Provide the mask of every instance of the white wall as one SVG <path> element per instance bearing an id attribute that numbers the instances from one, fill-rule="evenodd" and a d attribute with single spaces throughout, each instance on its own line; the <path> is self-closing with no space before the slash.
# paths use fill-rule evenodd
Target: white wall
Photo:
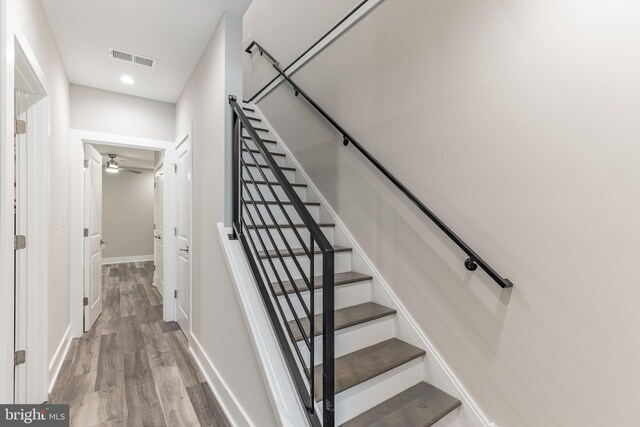
<path id="1" fill-rule="evenodd" d="M 258 104 L 370 257 L 493 421 L 500 426 L 640 426 L 640 408 L 636 405 L 640 386 L 640 333 L 638 272 L 640 224 L 639 122 L 640 100 L 640 3 L 627 1 L 524 0 L 513 2 L 498 0 L 387 0 L 296 74 L 294 79 L 489 262 L 516 284 L 512 292 L 502 291 L 483 272 L 469 273 L 463 268 L 464 255 L 351 147 L 343 148 L 340 137 L 288 88 L 279 88 Z M 289 47 L 267 30 L 283 27 L 294 18 L 301 29 L 291 33 L 288 42 L 306 40 L 304 23 L 317 21 L 315 15 L 286 10 L 290 0 L 255 0 L 244 20 L 245 39 L 249 32 L 286 66 Z M 267 61 L 254 54 L 253 66 L 245 68 L 247 84 Z M 250 11 L 268 6 L 272 10 L 269 21 Z M 309 44 L 301 41 L 295 51 L 302 52 Z"/>
<path id="2" fill-rule="evenodd" d="M 175 104 L 163 102 L 72 84 L 70 90 L 71 114 L 70 112 L 71 128 L 85 130 L 171 141 L 173 140 L 175 133 Z"/>
<path id="3" fill-rule="evenodd" d="M 51 210 L 49 260 L 50 264 L 49 277 L 48 347 L 49 361 L 51 361 L 69 325 L 69 288 L 68 227 L 69 149 L 69 90 L 64 68 L 39 0 L 10 0 L 9 5 L 10 16 L 25 35 L 48 82 L 50 110 L 50 143 L 51 162 L 50 166 Z"/>
<path id="4" fill-rule="evenodd" d="M 224 61 L 231 54 L 225 51 L 232 48 L 240 51 L 241 17 L 227 12 L 220 22 L 211 40 L 176 105 L 176 128 L 179 133 L 184 132 L 193 123 L 193 141 L 192 154 L 193 160 L 192 265 L 193 273 L 192 310 L 192 333 L 200 343 L 223 380 L 256 426 L 266 427 L 275 425 L 275 420 L 250 339 L 217 236 L 217 223 L 223 221 L 225 209 L 225 129 L 227 118 L 225 113 L 228 103 L 227 72 L 241 74 L 239 57 L 233 70 L 225 69 L 225 63 L 229 69 L 232 64 Z M 234 402 L 222 402 L 232 406 Z"/>
<path id="5" fill-rule="evenodd" d="M 135 174 L 124 170 L 116 174 L 103 172 L 102 215 L 102 230 L 103 238 L 106 242 L 105 249 L 102 254 L 103 262 L 112 258 L 154 256 L 154 173 L 150 170 Z"/>

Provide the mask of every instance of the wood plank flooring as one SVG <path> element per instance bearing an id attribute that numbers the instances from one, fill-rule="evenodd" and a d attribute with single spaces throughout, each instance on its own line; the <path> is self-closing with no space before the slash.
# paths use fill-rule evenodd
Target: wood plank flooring
<path id="1" fill-rule="evenodd" d="M 49 399 L 49 403 L 66 403 L 70 405 L 71 425 L 81 427 L 106 426 L 196 426 L 231 427 L 229 422 L 190 353 L 185 336 L 176 323 L 162 321 L 162 298 L 152 284 L 153 262 L 111 265 L 103 267 L 103 312 L 90 332 L 73 341 Z"/>

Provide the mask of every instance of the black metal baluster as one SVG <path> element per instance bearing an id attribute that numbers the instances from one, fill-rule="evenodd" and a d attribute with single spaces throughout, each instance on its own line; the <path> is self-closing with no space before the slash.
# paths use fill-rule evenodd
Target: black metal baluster
<path id="1" fill-rule="evenodd" d="M 229 239 L 236 240 L 241 229 L 239 204 L 240 206 L 241 195 L 239 186 L 240 182 L 240 143 L 239 138 L 241 130 L 239 129 L 240 123 L 237 113 L 234 110 L 233 117 L 232 148 L 232 232 L 229 236 Z M 230 99 L 236 100 L 235 97 L 230 96 Z"/>
<path id="2" fill-rule="evenodd" d="M 311 284 L 310 289 L 310 307 L 311 317 L 309 318 L 310 354 L 310 359 L 309 364 L 311 373 L 310 378 L 310 396 L 312 396 L 312 401 L 315 394 L 315 285 L 314 280 L 315 258 L 315 246 L 313 236 L 310 236 L 310 243 L 311 253 L 309 258 L 310 260 L 310 265 L 309 280 Z M 312 415 L 315 411 L 315 405 L 312 405 L 311 410 Z"/>
<path id="3" fill-rule="evenodd" d="M 334 338 L 334 311 L 335 307 L 334 302 L 334 251 L 333 249 L 323 252 L 323 361 L 323 426 L 335 426 L 335 386 L 334 381 L 335 377 L 334 366 L 335 357 Z"/>

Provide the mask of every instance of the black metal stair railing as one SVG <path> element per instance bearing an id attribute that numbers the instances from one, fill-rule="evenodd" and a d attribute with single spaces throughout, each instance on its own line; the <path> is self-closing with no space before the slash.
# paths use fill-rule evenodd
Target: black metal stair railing
<path id="1" fill-rule="evenodd" d="M 255 46 L 261 56 L 266 56 L 271 62 L 273 67 L 282 78 L 293 88 L 295 96 L 302 95 L 310 105 L 324 117 L 342 136 L 344 146 L 352 145 L 388 179 L 423 213 L 468 256 L 464 263 L 465 267 L 470 271 L 475 271 L 479 266 L 497 283 L 503 288 L 510 288 L 514 284 L 508 279 L 503 277 L 464 241 L 431 210 L 421 201 L 401 182 L 332 117 L 322 108 L 280 68 L 279 62 L 257 42 L 253 41 L 244 51 L 251 54 Z M 265 87 L 259 91 L 264 91 Z M 255 95 L 250 98 L 255 99 Z"/>
<path id="2" fill-rule="evenodd" d="M 334 359 L 334 249 L 274 159 L 234 96 L 228 99 L 233 112 L 232 184 L 233 202 L 233 231 L 229 239 L 239 239 L 252 271 L 298 393 L 307 411 L 312 426 L 334 427 Z M 315 337 L 317 333 L 314 320 L 317 312 L 315 276 L 317 255 L 321 257 L 322 305 L 322 367 L 318 366 L 315 356 Z M 318 414 L 314 397 L 316 388 L 322 386 L 322 414 Z M 293 222 L 284 205 L 291 206 L 301 221 L 301 225 Z M 315 373 L 322 368 L 322 385 L 317 384 Z M 308 240 L 298 230 L 299 225 L 308 233 Z M 291 229 L 292 236 L 286 237 L 283 228 Z M 286 224 L 279 224 L 278 214 L 283 217 Z M 296 339 L 296 329 L 301 340 Z M 272 172 L 270 178 L 265 170 Z"/>

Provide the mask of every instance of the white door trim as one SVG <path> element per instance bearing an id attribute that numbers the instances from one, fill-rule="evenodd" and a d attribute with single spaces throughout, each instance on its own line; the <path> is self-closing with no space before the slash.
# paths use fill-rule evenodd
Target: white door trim
<path id="1" fill-rule="evenodd" d="M 27 179 L 31 182 L 27 199 L 27 224 L 29 231 L 27 246 L 31 248 L 27 255 L 30 275 L 28 284 L 37 297 L 29 301 L 28 321 L 34 324 L 38 336 L 27 336 L 31 361 L 41 367 L 34 382 L 29 381 L 29 395 L 46 396 L 48 385 L 48 336 L 47 332 L 48 308 L 49 195 L 49 142 L 48 125 L 49 117 L 48 82 L 26 37 L 17 24 L 11 19 L 7 2 L 0 0 L 0 237 L 0 296 L 0 342 L 5 344 L 0 347 L 0 403 L 10 403 L 14 401 L 13 357 L 14 323 L 14 288 L 9 285 L 14 282 L 13 259 L 14 254 L 13 239 L 13 163 L 14 99 L 16 69 L 18 78 L 22 81 L 36 94 L 42 97 L 33 108 L 35 128 L 46 130 L 36 136 L 40 144 L 27 151 L 27 161 L 30 166 L 27 171 Z"/>
<path id="2" fill-rule="evenodd" d="M 169 163 L 173 161 L 174 142 L 83 130 L 74 129 L 70 130 L 70 206 L 69 210 L 70 290 L 70 305 L 71 333 L 72 337 L 78 337 L 82 335 L 83 264 L 84 193 L 83 169 L 84 151 L 84 144 L 88 143 L 156 150 L 164 150 L 165 161 Z M 173 290 L 175 286 L 175 273 L 173 259 L 169 259 L 165 253 L 164 260 L 164 294 L 173 296 Z M 170 201 L 175 200 L 174 185 L 165 185 L 164 200 L 165 213 L 171 207 Z M 165 217 L 164 232 L 165 236 L 169 237 L 165 243 L 173 246 L 173 219 Z M 174 303 L 168 304 L 165 300 L 163 317 L 165 321 L 175 320 Z"/>

